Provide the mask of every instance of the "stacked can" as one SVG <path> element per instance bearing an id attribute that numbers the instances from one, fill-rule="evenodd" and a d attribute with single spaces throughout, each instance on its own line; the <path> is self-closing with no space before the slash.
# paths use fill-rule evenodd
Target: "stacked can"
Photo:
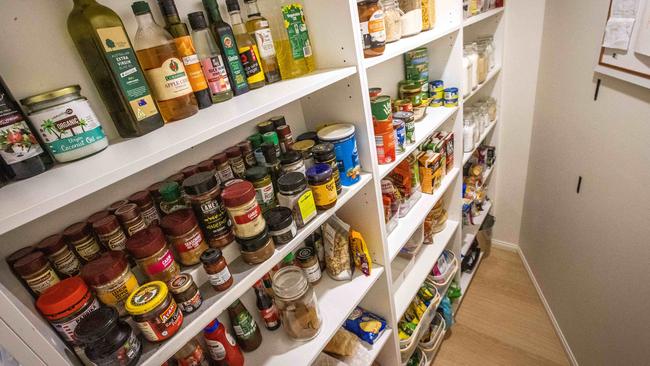
<path id="1" fill-rule="evenodd" d="M 417 82 L 421 89 L 421 100 L 429 100 L 429 78 L 428 67 L 429 61 L 427 48 L 419 48 L 407 52 L 404 54 L 405 74 L 407 81 Z"/>
<path id="2" fill-rule="evenodd" d="M 393 127 L 391 100 L 389 96 L 381 95 L 381 88 L 372 88 L 369 90 L 371 102 L 371 110 L 373 118 L 373 123 L 378 160 L 378 164 L 388 164 L 395 161 L 395 135 Z"/>
<path id="3" fill-rule="evenodd" d="M 433 107 L 439 107 L 443 106 L 444 102 L 444 82 L 441 80 L 436 80 L 429 83 L 429 88 L 431 101 L 430 106 Z"/>

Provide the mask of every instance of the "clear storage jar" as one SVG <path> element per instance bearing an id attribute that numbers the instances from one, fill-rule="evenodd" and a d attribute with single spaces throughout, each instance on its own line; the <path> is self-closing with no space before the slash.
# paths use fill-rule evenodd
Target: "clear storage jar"
<path id="1" fill-rule="evenodd" d="M 402 36 L 405 37 L 417 34 L 422 31 L 422 7 L 421 0 L 399 0 L 400 7 L 404 13 L 401 20 L 402 30 Z"/>
<path id="2" fill-rule="evenodd" d="M 320 330 L 322 324 L 322 320 L 318 306 L 316 295 L 313 289 L 310 285 L 301 268 L 292 265 L 281 269 L 273 275 L 272 282 L 272 286 L 275 297 L 277 307 L 281 317 L 282 327 L 291 339 L 302 341 L 310 340 L 317 336 Z"/>

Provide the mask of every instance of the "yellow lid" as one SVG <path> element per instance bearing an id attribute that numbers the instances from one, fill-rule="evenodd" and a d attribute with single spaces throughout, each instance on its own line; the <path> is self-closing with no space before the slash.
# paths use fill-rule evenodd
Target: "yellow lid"
<path id="1" fill-rule="evenodd" d="M 71 85 L 65 87 L 49 91 L 39 94 L 25 98 L 20 101 L 22 105 L 29 105 L 38 103 L 62 97 L 71 94 L 79 93 L 81 89 L 79 85 Z"/>
<path id="2" fill-rule="evenodd" d="M 150 312 L 165 301 L 168 295 L 168 289 L 166 284 L 161 281 L 151 281 L 139 287 L 128 296 L 125 306 L 126 310 L 130 315 L 141 315 Z"/>

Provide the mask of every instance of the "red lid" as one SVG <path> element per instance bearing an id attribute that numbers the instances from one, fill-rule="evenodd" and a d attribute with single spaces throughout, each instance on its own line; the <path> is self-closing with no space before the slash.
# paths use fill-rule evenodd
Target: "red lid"
<path id="1" fill-rule="evenodd" d="M 140 216 L 140 211 L 135 203 L 130 203 L 120 207 L 115 211 L 115 215 L 123 222 L 129 221 L 139 216 Z"/>
<path id="2" fill-rule="evenodd" d="M 191 209 L 182 209 L 171 213 L 165 216 L 161 221 L 161 226 L 165 234 L 172 236 L 180 236 L 185 234 L 197 225 L 197 221 L 193 212 Z"/>
<path id="3" fill-rule="evenodd" d="M 124 205 L 129 203 L 129 201 L 125 199 L 122 199 L 110 205 L 107 209 L 109 212 L 113 213 L 120 207 Z"/>
<path id="4" fill-rule="evenodd" d="M 54 234 L 43 239 L 37 244 L 35 246 L 37 249 L 48 255 L 54 254 L 62 248 L 66 246 L 66 245 L 61 234 Z"/>
<path id="5" fill-rule="evenodd" d="M 145 206 L 149 204 L 153 204 L 153 200 L 149 193 L 146 191 L 140 191 L 135 193 L 128 197 L 128 200 L 134 203 L 140 207 Z"/>
<path id="6" fill-rule="evenodd" d="M 238 143 L 237 146 L 243 154 L 249 153 L 253 151 L 252 144 L 252 142 L 248 140 L 245 140 Z"/>
<path id="7" fill-rule="evenodd" d="M 87 223 L 92 226 L 94 222 L 95 222 L 111 214 L 111 212 L 107 210 L 103 210 L 98 212 L 97 212 L 89 216 L 86 220 Z"/>
<path id="8" fill-rule="evenodd" d="M 36 248 L 32 246 L 28 246 L 23 248 L 22 248 L 12 253 L 5 258 L 6 262 L 12 267 L 14 263 L 20 259 L 33 252 L 36 251 Z"/>
<path id="9" fill-rule="evenodd" d="M 126 241 L 126 248 L 135 258 L 144 258 L 153 255 L 165 246 L 166 244 L 165 238 L 160 227 L 153 225 L 136 233 Z"/>
<path id="10" fill-rule="evenodd" d="M 212 160 L 214 161 L 215 165 L 223 164 L 223 163 L 227 162 L 227 155 L 223 152 L 221 152 L 211 157 Z"/>
<path id="11" fill-rule="evenodd" d="M 177 173 L 165 179 L 165 182 L 177 182 L 180 186 L 185 178 L 186 177 L 182 174 L 184 173 Z"/>
<path id="12" fill-rule="evenodd" d="M 285 137 L 289 135 L 291 135 L 291 131 L 290 126 L 286 125 L 283 125 L 276 128 L 276 131 L 279 136 Z"/>
<path id="13" fill-rule="evenodd" d="M 197 165 L 192 165 L 182 169 L 181 172 L 185 178 L 189 177 L 195 174 L 199 171 Z"/>
<path id="14" fill-rule="evenodd" d="M 16 261 L 13 265 L 15 272 L 24 277 L 34 273 L 38 271 L 43 267 L 48 264 L 48 260 L 45 255 L 45 254 L 39 251 L 35 251 L 35 252 L 28 254 Z"/>
<path id="15" fill-rule="evenodd" d="M 98 234 L 108 234 L 112 232 L 116 229 L 120 227 L 117 217 L 114 215 L 110 215 L 97 221 L 93 224 L 93 230 Z"/>
<path id="16" fill-rule="evenodd" d="M 89 291 L 88 287 L 78 275 L 64 280 L 63 280 L 52 286 L 43 292 L 36 301 L 36 306 L 43 316 L 49 320 L 56 320 L 64 318 L 76 312 L 85 306 L 88 300 L 92 295 Z"/>
<path id="17" fill-rule="evenodd" d="M 92 235 L 89 226 L 87 222 L 79 222 L 74 224 L 73 224 L 68 227 L 63 231 L 63 235 L 66 241 L 78 241 L 86 238 Z"/>
<path id="18" fill-rule="evenodd" d="M 158 182 L 151 185 L 146 189 L 154 200 L 158 200 L 161 196 L 159 190 L 165 182 Z"/>
<path id="19" fill-rule="evenodd" d="M 80 275 L 86 283 L 92 286 L 100 286 L 112 281 L 121 275 L 128 266 L 128 262 L 124 253 L 116 251 L 110 251 L 108 252 L 102 253 L 100 257 L 86 264 L 82 267 Z"/>
<path id="20" fill-rule="evenodd" d="M 241 157 L 242 154 L 239 148 L 240 147 L 234 146 L 229 148 L 224 151 L 226 154 L 228 158 L 230 158 Z"/>
<path id="21" fill-rule="evenodd" d="M 226 206 L 230 207 L 234 207 L 239 206 L 250 201 L 255 198 L 255 189 L 252 183 L 243 180 L 227 186 L 223 189 L 222 196 L 223 201 Z"/>
<path id="22" fill-rule="evenodd" d="M 199 171 L 201 172 L 214 170 L 215 168 L 215 164 L 213 160 L 212 159 L 208 159 L 208 160 L 203 161 L 198 164 L 197 165 Z"/>

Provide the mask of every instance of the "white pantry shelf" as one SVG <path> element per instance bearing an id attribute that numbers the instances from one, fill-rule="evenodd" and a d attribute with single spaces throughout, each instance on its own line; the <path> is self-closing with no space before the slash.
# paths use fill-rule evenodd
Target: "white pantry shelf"
<path id="1" fill-rule="evenodd" d="M 463 160 L 462 162 L 464 166 L 467 162 L 468 162 L 472 155 L 476 150 L 483 142 L 487 136 L 494 128 L 498 120 L 493 121 L 495 122 L 490 123 L 490 125 L 485 129 L 484 129 L 483 133 L 480 137 L 478 142 L 475 146 L 471 152 L 467 152 L 463 154 Z"/>
<path id="2" fill-rule="evenodd" d="M 414 144 L 406 146 L 404 153 L 396 154 L 396 159 L 392 163 L 379 165 L 379 179 L 383 178 L 388 174 L 417 148 L 429 137 L 457 111 L 458 107 L 449 108 L 443 107 L 435 107 L 437 108 L 427 107 L 427 113 L 424 119 L 415 123 L 415 136 L 416 140 Z"/>
<path id="3" fill-rule="evenodd" d="M 463 104 L 467 103 L 471 98 L 478 94 L 479 91 L 486 85 L 501 71 L 501 67 L 500 65 L 496 65 L 492 70 L 490 70 L 484 82 L 478 85 L 477 88 L 470 92 L 468 96 L 464 98 Z"/>
<path id="4" fill-rule="evenodd" d="M 463 21 L 463 27 L 467 27 L 471 25 L 482 21 L 502 12 L 503 12 L 504 8 L 503 7 L 499 7 L 499 8 L 492 9 L 490 10 L 468 18 Z"/>
<path id="5" fill-rule="evenodd" d="M 341 68 L 321 70 L 300 78 L 283 81 L 269 85 L 200 111 L 195 115 L 182 121 L 171 123 L 144 136 L 112 142 L 107 149 L 95 155 L 79 161 L 58 165 L 46 172 L 34 177 L 8 185 L 0 189 L 0 201 L 3 209 L 0 213 L 0 235 L 76 201 L 206 141 L 211 139 L 262 115 L 352 75 L 356 73 L 356 67 Z"/>
<path id="6" fill-rule="evenodd" d="M 474 218 L 475 225 L 463 225 L 462 230 L 463 235 L 463 239 L 461 251 L 461 258 L 466 255 L 478 232 L 481 226 L 485 220 L 492 207 L 492 202 L 487 200 L 483 207 L 483 211 L 480 212 L 478 216 Z"/>
<path id="7" fill-rule="evenodd" d="M 433 194 L 428 194 L 422 193 L 420 198 L 405 216 L 399 219 L 398 223 L 394 230 L 387 236 L 389 257 L 391 262 L 396 258 L 399 252 L 411 236 L 423 222 L 427 215 L 434 206 L 442 197 L 455 180 L 460 169 L 454 168 L 444 177 L 439 188 L 435 190 Z"/>
<path id="8" fill-rule="evenodd" d="M 370 174 L 363 173 L 359 182 L 352 186 L 344 188 L 343 192 L 339 197 L 334 207 L 320 214 L 312 221 L 299 231 L 292 241 L 282 246 L 277 247 L 273 256 L 261 264 L 253 266 L 244 263 L 242 259 L 238 258 L 229 264 L 229 268 L 234 278 L 234 284 L 226 291 L 217 294 L 208 283 L 202 266 L 191 267 L 184 272 L 190 273 L 200 286 L 205 301 L 198 310 L 186 316 L 182 326 L 176 335 L 168 341 L 155 344 L 146 341 L 140 361 L 140 365 L 158 366 L 174 355 L 176 351 L 202 330 L 209 322 L 226 309 L 229 305 L 248 291 L 256 281 L 260 279 L 288 254 L 302 244 L 305 239 L 357 193 L 373 178 Z"/>

